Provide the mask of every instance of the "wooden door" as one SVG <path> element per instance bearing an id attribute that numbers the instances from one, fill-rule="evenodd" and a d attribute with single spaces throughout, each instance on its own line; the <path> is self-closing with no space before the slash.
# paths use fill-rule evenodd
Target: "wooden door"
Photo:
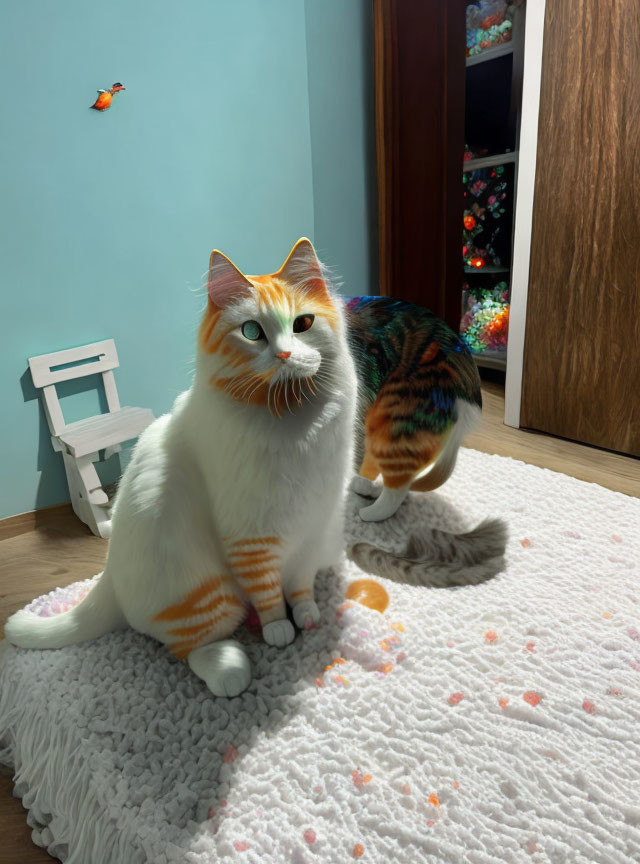
<path id="1" fill-rule="evenodd" d="M 423 304 L 445 319 L 457 332 L 460 319 L 462 275 L 461 230 L 463 204 L 461 180 L 464 146 L 465 36 L 465 0 L 374 0 L 377 151 L 378 170 L 380 293 Z"/>
<path id="2" fill-rule="evenodd" d="M 607 3 L 597 0 L 546 0 L 541 94 L 520 425 L 606 448 L 640 456 L 640 69 L 640 3 L 636 0 Z"/>

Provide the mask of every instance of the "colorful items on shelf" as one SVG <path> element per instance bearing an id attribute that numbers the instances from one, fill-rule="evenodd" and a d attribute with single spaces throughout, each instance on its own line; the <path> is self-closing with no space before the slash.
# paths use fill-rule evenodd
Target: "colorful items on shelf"
<path id="1" fill-rule="evenodd" d="M 467 5 L 466 15 L 467 45 L 466 50 L 467 56 L 473 56 L 481 53 L 485 50 L 510 41 L 512 37 L 512 25 L 513 9 L 522 5 L 522 0 L 515 0 L 509 4 L 504 0 L 474 0 L 476 1 Z"/>
<path id="2" fill-rule="evenodd" d="M 460 326 L 461 336 L 471 351 L 477 355 L 489 351 L 505 351 L 507 344 L 509 316 L 509 290 L 506 282 L 502 281 L 492 288 L 473 288 L 468 284 L 464 284 L 462 295 L 462 316 Z"/>
<path id="3" fill-rule="evenodd" d="M 469 145 L 465 143 L 464 148 L 464 154 L 463 159 L 465 163 L 470 160 L 480 158 L 488 154 L 487 148 L 476 151 L 472 150 Z"/>
<path id="4" fill-rule="evenodd" d="M 495 247 L 498 239 L 502 240 L 500 219 L 506 212 L 505 205 L 507 194 L 507 183 L 504 166 L 496 166 L 463 173 L 464 196 L 463 231 L 463 258 L 465 269 L 481 269 L 486 266 L 501 266 L 502 262 L 499 252 Z"/>

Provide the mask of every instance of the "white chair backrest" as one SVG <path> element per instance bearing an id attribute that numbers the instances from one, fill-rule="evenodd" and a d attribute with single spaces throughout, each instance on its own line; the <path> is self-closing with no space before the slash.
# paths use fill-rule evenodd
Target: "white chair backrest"
<path id="1" fill-rule="evenodd" d="M 65 424 L 55 386 L 58 383 L 98 373 L 102 374 L 109 412 L 119 411 L 120 407 L 113 371 L 119 364 L 115 343 L 112 339 L 30 358 L 28 362 L 35 388 L 42 388 L 45 401 L 45 410 L 52 435 L 57 436 L 64 430 Z"/>

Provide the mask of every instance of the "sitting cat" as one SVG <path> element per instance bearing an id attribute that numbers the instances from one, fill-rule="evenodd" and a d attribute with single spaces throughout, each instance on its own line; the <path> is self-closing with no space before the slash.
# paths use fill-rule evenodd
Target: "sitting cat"
<path id="1" fill-rule="evenodd" d="M 360 384 L 359 422 L 360 476 L 355 477 L 352 486 L 355 492 L 378 499 L 359 511 L 364 521 L 381 521 L 395 513 L 410 489 L 419 491 L 434 490 L 446 481 L 453 471 L 460 442 L 475 424 L 481 413 L 480 379 L 475 363 L 463 340 L 428 309 L 388 297 L 352 297 L 347 301 L 347 323 L 351 349 L 356 362 Z M 373 483 L 380 475 L 383 483 L 382 487 Z"/>
<path id="2" fill-rule="evenodd" d="M 265 642 L 284 647 L 295 638 L 286 610 L 287 602 L 297 627 L 309 627 L 320 620 L 312 589 L 317 571 L 337 563 L 344 549 L 344 500 L 352 466 L 357 404 L 366 439 L 358 491 L 375 494 L 374 478 L 381 473 L 385 484 L 378 500 L 360 512 L 364 519 L 387 518 L 399 505 L 409 488 L 437 488 L 451 473 L 462 434 L 478 410 L 477 371 L 457 337 L 427 310 L 387 298 L 353 298 L 345 304 L 334 292 L 309 240 L 301 239 L 276 274 L 246 277 L 219 251 L 212 252 L 208 280 L 208 304 L 199 331 L 195 378 L 190 389 L 178 397 L 171 413 L 158 418 L 141 436 L 117 492 L 106 566 L 95 586 L 77 606 L 55 617 L 41 618 L 23 609 L 6 621 L 5 634 L 10 643 L 27 648 L 60 648 L 128 625 L 159 640 L 188 664 L 216 695 L 230 697 L 241 693 L 251 681 L 250 663 L 241 644 L 230 638 L 253 604 L 259 617 Z M 464 536 L 435 531 L 409 535 L 405 554 L 399 556 L 364 542 L 346 550 L 364 569 L 414 584 L 455 584 L 484 581 L 500 569 L 505 536 L 504 526 L 495 519 Z M 359 400 L 354 355 L 364 383 Z M 428 464 L 434 466 L 422 479 L 420 473 Z"/>
<path id="3" fill-rule="evenodd" d="M 282 647 L 294 639 L 294 629 L 287 617 L 285 600 L 291 607 L 297 627 L 309 627 L 321 617 L 312 596 L 316 572 L 337 562 L 343 551 L 343 502 L 352 467 L 352 442 L 357 389 L 356 373 L 346 340 L 343 303 L 332 291 L 309 240 L 299 240 L 280 270 L 273 275 L 245 277 L 220 251 L 212 252 L 208 281 L 208 305 L 199 330 L 196 370 L 192 387 L 177 398 L 171 413 L 158 418 L 141 436 L 117 492 L 106 567 L 95 587 L 74 609 L 53 618 L 39 618 L 23 610 L 10 617 L 5 628 L 8 641 L 23 647 L 56 648 L 95 637 L 126 624 L 165 643 L 176 656 L 185 660 L 216 696 L 234 696 L 246 689 L 252 677 L 243 646 L 229 638 L 247 614 L 248 600 L 257 610 L 265 642 Z"/>

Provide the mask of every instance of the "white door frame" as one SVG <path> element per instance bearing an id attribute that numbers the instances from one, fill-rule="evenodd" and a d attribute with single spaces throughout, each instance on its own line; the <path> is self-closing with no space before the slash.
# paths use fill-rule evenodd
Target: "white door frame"
<path id="1" fill-rule="evenodd" d="M 546 0 L 528 0 L 526 7 L 522 103 L 513 249 L 513 258 L 505 391 L 505 425 L 520 427 L 520 416 L 530 253 L 536 162 L 545 8 Z"/>

